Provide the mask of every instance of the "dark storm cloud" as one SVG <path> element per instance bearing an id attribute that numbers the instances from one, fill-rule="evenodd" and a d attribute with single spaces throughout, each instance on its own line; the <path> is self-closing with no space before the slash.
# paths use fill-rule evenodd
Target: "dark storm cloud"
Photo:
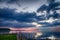
<path id="1" fill-rule="evenodd" d="M 15 12 L 15 9 L 4 8 L 0 9 L 0 28 L 1 26 L 5 26 L 5 27 L 8 26 L 8 27 L 33 27 L 34 25 L 31 24 L 26 24 L 27 23 L 36 21 L 34 19 L 36 15 L 35 13 L 28 13 L 28 12 L 27 13 L 20 12 L 20 13 Z M 17 23 L 12 22 L 15 20 L 17 21 Z M 18 22 L 20 22 L 18 23 Z M 7 22 L 6 22 L 7 21 Z M 24 23 L 25 22 L 25 23 Z"/>
<path id="2" fill-rule="evenodd" d="M 48 12 L 49 13 L 52 9 L 52 11 L 57 10 L 59 10 L 60 8 L 57 7 L 60 6 L 60 3 L 58 2 L 54 2 L 57 0 L 47 0 L 49 1 L 48 6 L 45 4 L 42 5 L 37 11 L 37 12 L 41 11 L 45 11 L 44 10 Z"/>
<path id="3" fill-rule="evenodd" d="M 0 9 L 0 18 L 9 19 L 14 19 L 14 12 L 15 14 L 14 9 L 2 8 L 4 9 Z"/>
<path id="4" fill-rule="evenodd" d="M 32 27 L 33 25 L 27 25 L 27 24 L 23 24 L 24 21 L 25 23 L 36 22 L 45 26 L 44 27 L 48 27 L 49 26 L 50 27 L 50 26 L 60 25 L 60 22 L 57 22 L 57 21 L 54 22 L 51 24 L 47 22 L 40 22 L 40 23 L 36 21 L 45 20 L 44 15 L 41 15 L 41 16 L 36 16 L 36 13 L 34 12 L 33 13 L 26 12 L 24 13 L 24 12 L 20 12 L 20 13 L 15 12 L 15 9 L 3 8 L 3 9 L 0 9 L 0 26 L 14 26 L 14 27 L 20 27 L 21 26 L 22 27 L 23 26 L 23 27 L 27 27 L 27 26 L 30 27 L 31 26 Z M 21 22 L 21 24 L 15 23 L 15 24 L 14 23 L 10 23 L 9 21 L 13 22 L 15 19 L 17 22 Z M 8 23 L 4 21 L 8 21 Z M 48 25 L 46 26 L 46 25 Z M 22 25 L 23 24 L 23 25 Z"/>
<path id="5" fill-rule="evenodd" d="M 41 20 L 45 20 L 44 16 L 43 15 L 41 16 L 36 16 L 36 13 L 34 12 L 31 13 L 27 12 L 21 12 L 19 13 L 15 12 L 15 9 L 3 8 L 1 8 L 0 11 L 0 19 L 11 20 L 16 20 L 20 22 L 36 22 L 34 21 Z M 36 19 L 37 19 L 38 20 L 36 20 Z"/>
<path id="6" fill-rule="evenodd" d="M 49 19 L 51 17 L 55 19 L 59 19 L 60 18 L 60 14 L 55 11 L 54 10 L 53 14 L 46 14 L 48 15 L 47 18 Z"/>
<path id="7" fill-rule="evenodd" d="M 38 21 L 45 20 L 46 19 L 44 15 L 39 15 L 41 16 L 36 16 L 36 18 Z"/>
<path id="8" fill-rule="evenodd" d="M 20 22 L 33 22 L 35 17 L 36 17 L 36 13 L 27 13 L 29 12 L 24 13 L 22 12 L 18 13 L 13 10 L 14 9 L 2 8 L 4 9 L 0 9 L 0 18 L 3 18 L 7 20 L 16 20 Z"/>
<path id="9" fill-rule="evenodd" d="M 26 12 L 28 13 L 21 13 L 23 12 L 20 13 L 15 16 L 17 20 L 18 21 L 25 22 L 23 21 L 27 22 L 31 22 L 36 21 L 33 19 L 37 16 L 36 15 L 35 13 L 30 13 Z"/>
<path id="10" fill-rule="evenodd" d="M 59 18 L 60 18 L 60 14 L 55 11 L 52 16 L 51 14 L 50 16 L 53 17 L 54 19 Z"/>
<path id="11" fill-rule="evenodd" d="M 17 13 L 15 10 L 17 9 L 2 8 L 0 9 L 0 26 L 14 26 L 14 27 L 20 27 L 21 26 L 22 27 L 23 26 L 23 27 L 27 27 L 27 26 L 30 27 L 31 26 L 31 27 L 35 25 L 30 25 L 29 24 L 27 25 L 27 24 L 23 24 L 23 23 L 32 23 L 32 22 L 36 22 L 40 20 L 45 20 L 45 18 L 43 17 L 43 15 L 42 16 L 36 16 L 36 13 L 35 12 L 29 13 L 29 12 L 20 12 L 20 13 Z M 15 20 L 18 22 L 22 24 L 15 23 L 13 22 Z M 7 21 L 7 22 L 6 21 Z M 13 23 L 12 23 L 13 22 Z"/>
<path id="12" fill-rule="evenodd" d="M 47 10 L 47 6 L 45 4 L 43 5 L 39 8 L 38 8 L 37 12 L 41 11 L 41 12 L 45 10 Z"/>

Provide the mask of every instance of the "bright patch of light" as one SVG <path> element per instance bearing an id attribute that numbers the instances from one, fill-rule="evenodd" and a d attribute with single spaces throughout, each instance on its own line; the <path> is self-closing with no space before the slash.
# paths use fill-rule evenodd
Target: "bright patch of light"
<path id="1" fill-rule="evenodd" d="M 44 14 L 40 12 L 35 14 L 38 16 L 42 15 Z"/>
<path id="2" fill-rule="evenodd" d="M 50 37 L 48 37 L 48 39 L 55 40 L 56 39 L 53 35 Z"/>
<path id="3" fill-rule="evenodd" d="M 35 15 L 39 16 L 42 15 L 46 15 L 47 12 L 45 11 L 41 12 L 37 12 L 39 13 L 35 12 L 38 14 Z"/>
<path id="4" fill-rule="evenodd" d="M 41 27 L 42 25 L 35 22 L 32 23 L 34 26 L 35 24 L 37 28 Z"/>
<path id="5" fill-rule="evenodd" d="M 50 20 L 44 20 L 47 22 L 51 23 L 55 20 L 52 18 L 48 19 Z"/>
<path id="6" fill-rule="evenodd" d="M 53 23 L 51 22 L 56 21 L 51 17 L 50 19 L 41 21 L 39 22 L 44 22 Z"/>
<path id="7" fill-rule="evenodd" d="M 60 10 L 55 11 L 60 14 Z"/>
<path id="8" fill-rule="evenodd" d="M 50 11 L 50 14 L 53 14 L 53 11 Z"/>
<path id="9" fill-rule="evenodd" d="M 36 38 L 42 35 L 42 33 L 41 32 L 37 32 L 35 36 L 35 38 Z"/>

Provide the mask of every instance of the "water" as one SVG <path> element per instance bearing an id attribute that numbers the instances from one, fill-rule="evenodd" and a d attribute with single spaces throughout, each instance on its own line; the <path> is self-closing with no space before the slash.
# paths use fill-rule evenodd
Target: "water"
<path id="1" fill-rule="evenodd" d="M 32 34 L 26 33 L 25 33 L 20 34 L 22 33 L 18 34 L 25 38 L 29 40 L 51 40 L 48 38 L 54 36 L 55 38 L 55 40 L 60 40 L 60 32 L 46 32 L 44 33 L 42 34 L 44 35 L 38 36 L 36 39 L 34 36 L 35 34 L 30 33 Z M 20 39 L 20 36 L 19 37 Z M 54 38 L 53 37 L 53 39 L 54 39 Z"/>

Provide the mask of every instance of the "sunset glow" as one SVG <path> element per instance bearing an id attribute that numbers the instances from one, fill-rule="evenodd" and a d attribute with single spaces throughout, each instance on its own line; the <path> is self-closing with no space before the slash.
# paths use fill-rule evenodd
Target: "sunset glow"
<path id="1" fill-rule="evenodd" d="M 36 28 L 10 28 L 11 31 L 9 32 L 12 33 L 12 32 L 15 33 L 21 32 L 26 33 L 32 33 L 40 31 Z"/>

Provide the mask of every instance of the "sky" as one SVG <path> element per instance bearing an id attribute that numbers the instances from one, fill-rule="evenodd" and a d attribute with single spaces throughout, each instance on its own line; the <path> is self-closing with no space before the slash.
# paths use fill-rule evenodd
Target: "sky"
<path id="1" fill-rule="evenodd" d="M 55 27 L 56 26 L 57 27 L 57 26 L 60 26 L 60 0 L 55 0 L 55 2 L 53 2 L 53 4 L 51 4 L 52 2 L 50 2 L 49 0 L 48 1 L 47 0 L 0 0 L 0 27 L 11 27 L 11 28 L 38 28 L 38 29 L 43 29 L 43 27 Z M 49 2 L 50 2 L 50 5 L 49 5 Z M 58 2 L 56 3 L 56 2 Z M 50 5 L 52 5 L 50 6 Z"/>
<path id="2" fill-rule="evenodd" d="M 32 21 L 33 23 L 38 20 L 35 18 L 36 17 L 36 13 L 35 12 L 36 12 L 36 10 L 40 7 L 40 5 L 42 5 L 41 3 L 43 2 L 43 0 L 5 0 L 5 1 L 4 0 L 0 0 L 0 10 L 2 13 L 0 13 L 0 20 L 1 22 L 0 22 L 1 24 L 0 25 L 2 25 L 2 26 L 12 26 L 13 27 L 13 26 L 19 26 L 19 27 L 22 27 L 23 26 L 23 27 L 27 25 L 27 27 L 31 27 L 36 25 L 32 25 Z M 43 4 L 47 2 L 45 0 Z M 24 24 L 20 26 L 20 24 Z M 5 12 L 5 11 L 7 11 Z M 24 18 L 24 17 L 26 17 Z M 14 18 L 16 18 L 14 19 Z M 7 19 L 9 19 L 7 20 Z M 41 1 L 41 2 L 40 1 Z M 3 10 L 3 11 L 2 11 Z M 25 19 L 26 18 L 26 19 Z M 16 24 L 16 25 L 15 24 Z M 28 25 L 27 24 L 28 24 Z"/>
<path id="3" fill-rule="evenodd" d="M 0 20 L 1 22 L 0 22 L 0 26 L 3 26 L 4 27 L 4 26 L 7 26 L 7 27 L 9 26 L 9 27 L 22 27 L 23 26 L 24 27 L 25 26 L 25 27 L 35 27 L 37 25 L 40 24 L 41 27 L 41 24 L 46 24 L 46 23 L 49 23 L 49 26 L 51 22 L 53 22 L 54 19 L 52 18 L 46 20 L 46 21 L 45 20 L 46 18 L 45 18 L 45 14 L 46 12 L 41 13 L 41 12 L 37 12 L 37 11 L 42 5 L 48 5 L 49 4 L 47 0 L 0 0 Z M 57 0 L 59 2 L 59 0 Z M 51 19 L 52 21 L 50 21 Z M 59 10 L 58 11 L 59 12 Z M 49 20 L 47 21 L 47 20 Z M 52 12 L 51 13 L 52 13 Z M 47 14 L 48 15 L 48 14 Z M 57 19 L 56 20 L 57 20 Z M 45 21 L 45 22 L 44 21 Z M 34 23 L 34 24 L 33 24 Z M 22 24 L 23 24 L 23 25 Z M 53 25 L 54 25 L 54 24 Z"/>
<path id="4" fill-rule="evenodd" d="M 29 11 L 30 12 L 36 11 L 38 7 L 39 8 L 39 6 L 47 2 L 46 1 L 43 2 L 43 0 L 8 0 L 8 1 L 7 0 L 5 1 L 4 0 L 1 0 L 0 6 L 2 9 L 3 7 L 8 7 L 14 9 L 14 8 L 17 9 L 18 12 L 24 11 L 25 12 Z M 41 1 L 41 2 L 40 2 Z M 42 2 L 43 2 L 43 3 Z M 41 3 L 42 3 L 42 4 Z"/>

